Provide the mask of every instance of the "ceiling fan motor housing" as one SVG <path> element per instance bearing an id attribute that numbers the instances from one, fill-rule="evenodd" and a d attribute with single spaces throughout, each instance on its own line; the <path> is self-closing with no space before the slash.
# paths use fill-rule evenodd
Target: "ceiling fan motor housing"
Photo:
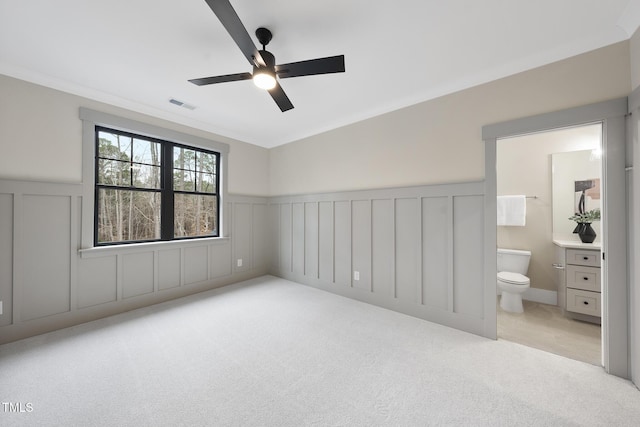
<path id="1" fill-rule="evenodd" d="M 265 66 L 261 66 L 259 67 L 254 65 L 254 72 L 259 69 L 267 68 L 275 74 L 275 56 L 271 53 L 269 51 L 263 50 L 259 50 L 259 52 L 266 65 Z"/>
<path id="2" fill-rule="evenodd" d="M 262 50 L 258 50 L 229 0 L 206 0 L 206 2 L 221 22 L 229 34 L 253 68 L 253 74 L 247 72 L 207 77 L 188 80 L 198 86 L 252 79 L 257 86 L 267 90 L 282 112 L 292 109 L 293 105 L 284 91 L 277 81 L 277 76 L 282 79 L 296 77 L 345 72 L 344 55 L 307 60 L 277 65 L 273 54 L 265 49 L 271 40 L 273 35 L 267 28 L 261 27 L 256 30 L 255 35 L 262 46 Z"/>

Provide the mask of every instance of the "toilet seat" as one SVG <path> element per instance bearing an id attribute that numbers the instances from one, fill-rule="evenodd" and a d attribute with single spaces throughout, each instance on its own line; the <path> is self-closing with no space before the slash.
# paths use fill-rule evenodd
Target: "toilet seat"
<path id="1" fill-rule="evenodd" d="M 527 277 L 521 274 L 513 272 L 499 272 L 497 275 L 497 279 L 505 283 L 516 285 L 529 285 L 531 280 Z"/>

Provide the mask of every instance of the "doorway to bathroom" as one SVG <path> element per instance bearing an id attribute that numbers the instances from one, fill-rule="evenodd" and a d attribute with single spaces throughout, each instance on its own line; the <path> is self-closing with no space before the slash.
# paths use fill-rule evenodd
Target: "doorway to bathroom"
<path id="1" fill-rule="evenodd" d="M 496 142 L 496 188 L 498 199 L 498 214 L 496 240 L 498 249 L 498 272 L 513 269 L 510 273 L 519 274 L 513 283 L 498 282 L 497 319 L 497 337 L 581 361 L 602 366 L 602 344 L 601 321 L 602 316 L 600 260 L 603 234 L 598 218 L 602 205 L 602 122 L 501 139 Z M 592 242 L 584 243 L 576 231 L 580 228 L 577 221 L 587 221 L 587 216 L 595 236 Z M 517 259 L 514 265 L 510 261 L 515 253 L 520 260 L 528 259 L 524 264 Z M 515 307 L 512 302 L 513 297 L 518 300 Z"/>
<path id="2" fill-rule="evenodd" d="M 626 167 L 628 149 L 625 129 L 628 106 L 628 98 L 620 98 L 611 100 L 482 126 L 482 138 L 485 149 L 485 204 L 484 211 L 485 249 L 484 253 L 485 275 L 484 282 L 486 307 L 492 308 L 485 313 L 485 336 L 497 338 L 497 313 L 495 308 L 497 289 L 497 224 L 496 146 L 498 140 L 524 135 L 597 123 L 602 123 L 602 217 L 600 223 L 602 229 L 600 270 L 601 274 L 602 352 L 602 364 L 607 373 L 624 378 L 630 378 L 629 361 L 629 307 L 628 302 L 630 275 L 628 265 L 628 236 L 633 224 L 627 204 L 631 188 Z M 576 264 L 577 260 L 575 251 L 565 251 L 567 264 Z M 570 256 L 574 262 L 569 263 Z"/>

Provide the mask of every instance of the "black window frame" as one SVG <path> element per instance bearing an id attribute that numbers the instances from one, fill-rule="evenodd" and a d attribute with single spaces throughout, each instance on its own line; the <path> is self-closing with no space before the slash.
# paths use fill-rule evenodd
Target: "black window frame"
<path id="1" fill-rule="evenodd" d="M 220 237 L 221 192 L 220 183 L 221 152 L 187 144 L 116 129 L 105 126 L 95 125 L 94 144 L 95 152 L 94 165 L 94 246 L 111 246 L 168 241 L 201 239 L 205 238 Z M 112 189 L 145 192 L 152 192 L 159 193 L 161 197 L 160 219 L 160 239 L 133 240 L 126 240 L 111 242 L 98 242 L 99 216 L 99 189 Z M 99 164 L 100 158 L 99 141 L 99 132 L 106 132 L 125 136 L 133 139 L 144 140 L 160 144 L 161 155 L 160 160 L 160 189 L 130 186 L 129 187 L 104 184 L 99 184 Z M 216 207 L 215 221 L 216 223 L 215 232 L 207 235 L 175 237 L 174 222 L 174 208 L 175 194 L 188 194 L 215 197 Z M 215 193 L 209 192 L 174 190 L 174 160 L 173 155 L 175 147 L 186 149 L 215 156 Z M 131 158 L 129 162 L 133 165 L 137 163 Z"/>

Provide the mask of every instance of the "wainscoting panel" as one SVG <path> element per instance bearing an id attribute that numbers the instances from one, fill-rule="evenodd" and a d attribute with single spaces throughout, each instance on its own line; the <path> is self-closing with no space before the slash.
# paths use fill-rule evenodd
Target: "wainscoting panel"
<path id="1" fill-rule="evenodd" d="M 117 294 L 117 255 L 98 258 L 78 259 L 78 267 L 77 308 L 84 308 L 116 301 L 118 299 Z"/>
<path id="2" fill-rule="evenodd" d="M 279 264 L 272 263 L 272 274 L 349 297 L 478 334 L 484 334 L 484 259 L 483 255 L 484 211 L 484 188 L 482 183 L 456 184 L 277 197 L 270 198 L 270 208 L 280 213 L 278 241 L 270 244 L 278 248 L 281 256 L 291 257 L 295 262 L 292 269 L 281 259 Z"/>
<path id="3" fill-rule="evenodd" d="M 353 245 L 352 249 L 353 280 L 353 288 L 371 291 L 371 262 L 372 258 L 371 247 L 371 202 L 367 200 L 364 201 L 358 200 L 352 202 L 352 233 Z"/>
<path id="4" fill-rule="evenodd" d="M 251 203 L 235 203 L 234 207 L 233 224 L 235 271 L 245 271 L 251 269 L 252 263 L 253 244 L 252 237 L 252 224 L 253 208 Z M 240 260 L 243 265 L 238 265 Z"/>
<path id="5" fill-rule="evenodd" d="M 21 273 L 22 283 L 21 292 L 20 319 L 26 321 L 69 311 L 71 307 L 70 291 L 71 283 L 71 196 L 25 194 L 22 198 L 21 229 L 19 230 L 21 250 L 18 256 L 21 261 Z"/>
<path id="6" fill-rule="evenodd" d="M 395 222 L 394 207 L 394 201 L 390 199 L 384 200 L 372 200 L 372 237 L 371 242 L 372 262 L 372 289 L 375 294 L 383 298 L 395 298 L 395 262 L 394 245 L 395 237 L 394 226 Z"/>
<path id="7" fill-rule="evenodd" d="M 183 248 L 184 258 L 184 284 L 187 285 L 206 281 L 208 278 L 208 246 L 196 246 L 194 247 L 187 247 Z"/>
<path id="8" fill-rule="evenodd" d="M 349 287 L 351 286 L 351 258 L 352 254 L 351 241 L 351 201 L 336 201 L 334 205 L 334 276 L 336 284 Z"/>
<path id="9" fill-rule="evenodd" d="M 181 253 L 181 249 L 173 249 L 169 250 L 158 250 L 158 286 L 159 290 L 169 289 L 180 286 L 182 273 Z"/>
<path id="10" fill-rule="evenodd" d="M 453 221 L 454 229 L 453 245 L 454 251 L 454 312 L 477 318 L 483 318 L 483 306 L 480 302 L 484 297 L 483 287 L 478 285 L 482 281 L 483 263 L 484 265 L 483 247 L 479 242 L 483 242 L 484 204 L 483 197 L 479 196 L 454 197 Z"/>
<path id="11" fill-rule="evenodd" d="M 281 240 L 280 237 L 280 215 L 281 205 L 268 205 L 267 208 L 268 215 L 267 216 L 267 228 L 269 229 L 266 253 L 268 259 L 269 271 L 279 271 L 280 259 L 280 248 L 279 244 Z"/>
<path id="12" fill-rule="evenodd" d="M 232 275 L 232 262 L 231 245 L 211 245 L 209 248 L 211 258 L 209 262 L 211 273 L 211 279 L 216 279 L 226 277 Z"/>
<path id="13" fill-rule="evenodd" d="M 312 278 L 318 278 L 318 255 L 319 250 L 318 231 L 319 227 L 318 208 L 318 203 L 311 202 L 304 204 L 305 213 L 304 228 L 304 242 L 305 246 L 304 253 L 305 254 L 304 261 L 304 275 Z"/>
<path id="14" fill-rule="evenodd" d="M 251 229 L 253 242 L 252 251 L 252 268 L 268 268 L 268 253 L 269 247 L 268 245 L 269 239 L 267 209 L 267 204 L 253 203 L 252 206 L 253 211 L 251 219 L 252 223 Z"/>
<path id="15" fill-rule="evenodd" d="M 320 280 L 326 283 L 332 283 L 334 280 L 334 237 L 333 233 L 334 225 L 333 202 L 327 201 L 322 201 L 318 203 L 318 243 L 319 249 L 318 264 L 318 276 Z"/>
<path id="16" fill-rule="evenodd" d="M 292 269 L 293 273 L 299 275 L 304 275 L 305 257 L 305 218 L 304 203 L 292 203 L 292 210 Z"/>
<path id="17" fill-rule="evenodd" d="M 291 208 L 291 203 L 285 203 L 280 206 L 280 211 L 279 244 L 280 256 L 279 271 L 288 272 L 292 271 L 291 263 L 292 247 L 292 231 Z"/>
<path id="18" fill-rule="evenodd" d="M 396 267 L 395 272 L 395 297 L 401 301 L 412 303 L 422 300 L 419 287 L 418 274 L 418 250 L 420 234 L 418 225 L 419 221 L 419 216 L 418 205 L 419 199 L 415 198 L 409 199 L 404 198 L 395 200 L 395 263 Z"/>
<path id="19" fill-rule="evenodd" d="M 266 274 L 268 270 L 269 248 L 267 198 L 229 195 L 224 206 L 224 231 L 231 230 L 225 238 L 195 239 L 91 248 L 81 248 L 81 209 L 84 189 L 82 184 L 66 184 L 0 180 L 0 299 L 4 308 L 0 318 L 0 344 L 206 290 Z M 243 266 L 236 270 L 232 269 L 232 255 L 243 258 Z"/>
<path id="20" fill-rule="evenodd" d="M 13 301 L 13 289 L 12 285 L 13 277 L 13 256 L 12 252 L 14 243 L 13 238 L 13 215 L 14 211 L 13 200 L 13 194 L 0 193 L 0 301 L 3 301 L 3 314 L 0 318 L 0 327 L 11 324 L 13 314 L 12 305 L 4 303 L 4 301 Z"/>
<path id="21" fill-rule="evenodd" d="M 125 254 L 120 257 L 122 264 L 122 292 L 123 298 L 128 298 L 154 292 L 154 252 L 143 252 L 141 253 Z"/>
<path id="22" fill-rule="evenodd" d="M 452 228 L 451 219 L 451 197 L 429 197 L 422 200 L 422 304 L 442 310 L 452 311 L 453 291 L 452 255 L 451 238 L 449 234 Z"/>

